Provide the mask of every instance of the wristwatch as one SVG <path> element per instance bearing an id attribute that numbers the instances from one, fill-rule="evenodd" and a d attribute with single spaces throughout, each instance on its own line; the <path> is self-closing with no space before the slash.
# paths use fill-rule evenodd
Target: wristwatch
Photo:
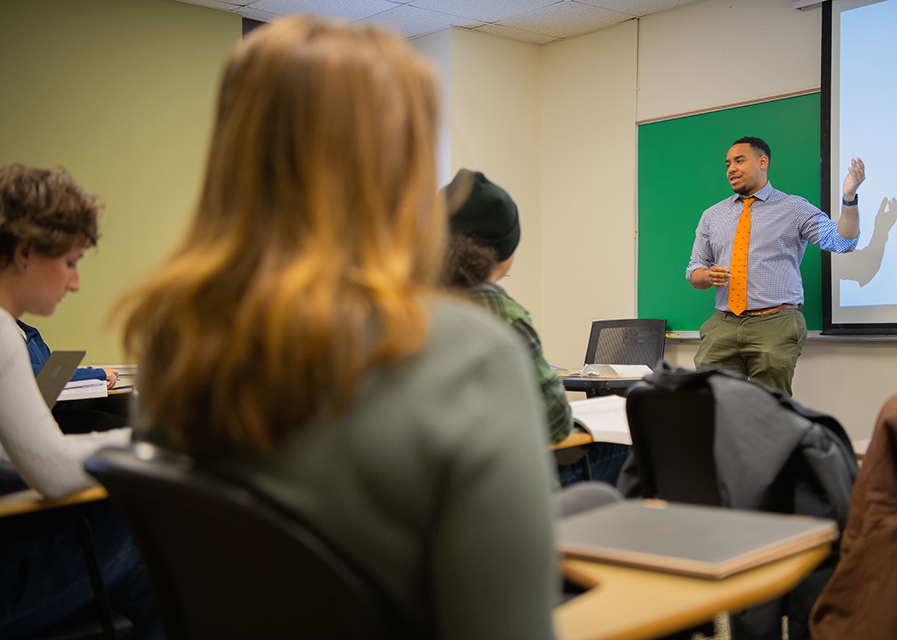
<path id="1" fill-rule="evenodd" d="M 844 206 L 856 206 L 858 203 L 858 193 L 856 193 L 852 201 L 849 201 L 842 197 L 842 202 Z"/>

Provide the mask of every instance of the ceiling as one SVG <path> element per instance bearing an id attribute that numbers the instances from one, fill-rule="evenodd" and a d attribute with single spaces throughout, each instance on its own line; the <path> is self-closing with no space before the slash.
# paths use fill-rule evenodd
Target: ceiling
<path id="1" fill-rule="evenodd" d="M 517 41 L 544 44 L 597 31 L 625 21 L 696 2 L 701 0 L 253 0 L 178 0 L 187 3 L 233 12 L 252 19 L 268 22 L 285 15 L 300 13 L 316 14 L 336 19 L 384 24 L 400 32 L 407 38 L 414 38 L 454 26 L 470 29 Z"/>

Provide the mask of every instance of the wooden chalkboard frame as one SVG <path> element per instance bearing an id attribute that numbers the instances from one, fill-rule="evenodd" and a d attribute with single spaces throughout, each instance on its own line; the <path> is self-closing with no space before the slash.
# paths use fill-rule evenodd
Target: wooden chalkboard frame
<path id="1" fill-rule="evenodd" d="M 771 147 L 769 178 L 774 187 L 784 192 L 802 196 L 818 207 L 821 200 L 820 141 L 820 93 L 815 91 L 805 94 L 646 123 L 638 125 L 638 318 L 666 318 L 669 331 L 697 331 L 714 310 L 715 290 L 697 291 L 684 278 L 693 244 L 695 230 L 703 210 L 733 193 L 725 177 L 725 155 L 732 143 L 741 136 L 756 136 L 764 139 Z M 804 312 L 809 330 L 820 330 L 822 326 L 821 275 L 821 251 L 810 244 L 806 250 L 801 269 L 805 294 Z"/>

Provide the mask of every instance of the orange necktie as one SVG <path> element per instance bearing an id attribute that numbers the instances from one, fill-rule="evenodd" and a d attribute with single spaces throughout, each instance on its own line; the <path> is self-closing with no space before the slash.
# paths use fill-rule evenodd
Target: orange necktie
<path id="1" fill-rule="evenodd" d="M 730 269 L 731 277 L 729 283 L 728 305 L 731 312 L 740 316 L 745 310 L 747 305 L 746 291 L 748 254 L 750 237 L 751 221 L 750 206 L 757 198 L 745 198 L 744 207 L 736 229 L 733 245 Z"/>

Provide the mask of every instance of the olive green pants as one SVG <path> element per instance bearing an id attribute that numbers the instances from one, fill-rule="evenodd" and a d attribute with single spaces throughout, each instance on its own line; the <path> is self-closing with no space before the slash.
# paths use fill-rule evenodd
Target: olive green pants
<path id="1" fill-rule="evenodd" d="M 694 359 L 696 368 L 703 369 L 718 367 L 744 375 L 792 395 L 792 380 L 795 366 L 802 349 L 807 334 L 806 323 L 802 312 L 795 308 L 768 315 L 739 317 L 732 314 L 718 311 L 703 324 L 700 331 L 701 342 Z"/>

